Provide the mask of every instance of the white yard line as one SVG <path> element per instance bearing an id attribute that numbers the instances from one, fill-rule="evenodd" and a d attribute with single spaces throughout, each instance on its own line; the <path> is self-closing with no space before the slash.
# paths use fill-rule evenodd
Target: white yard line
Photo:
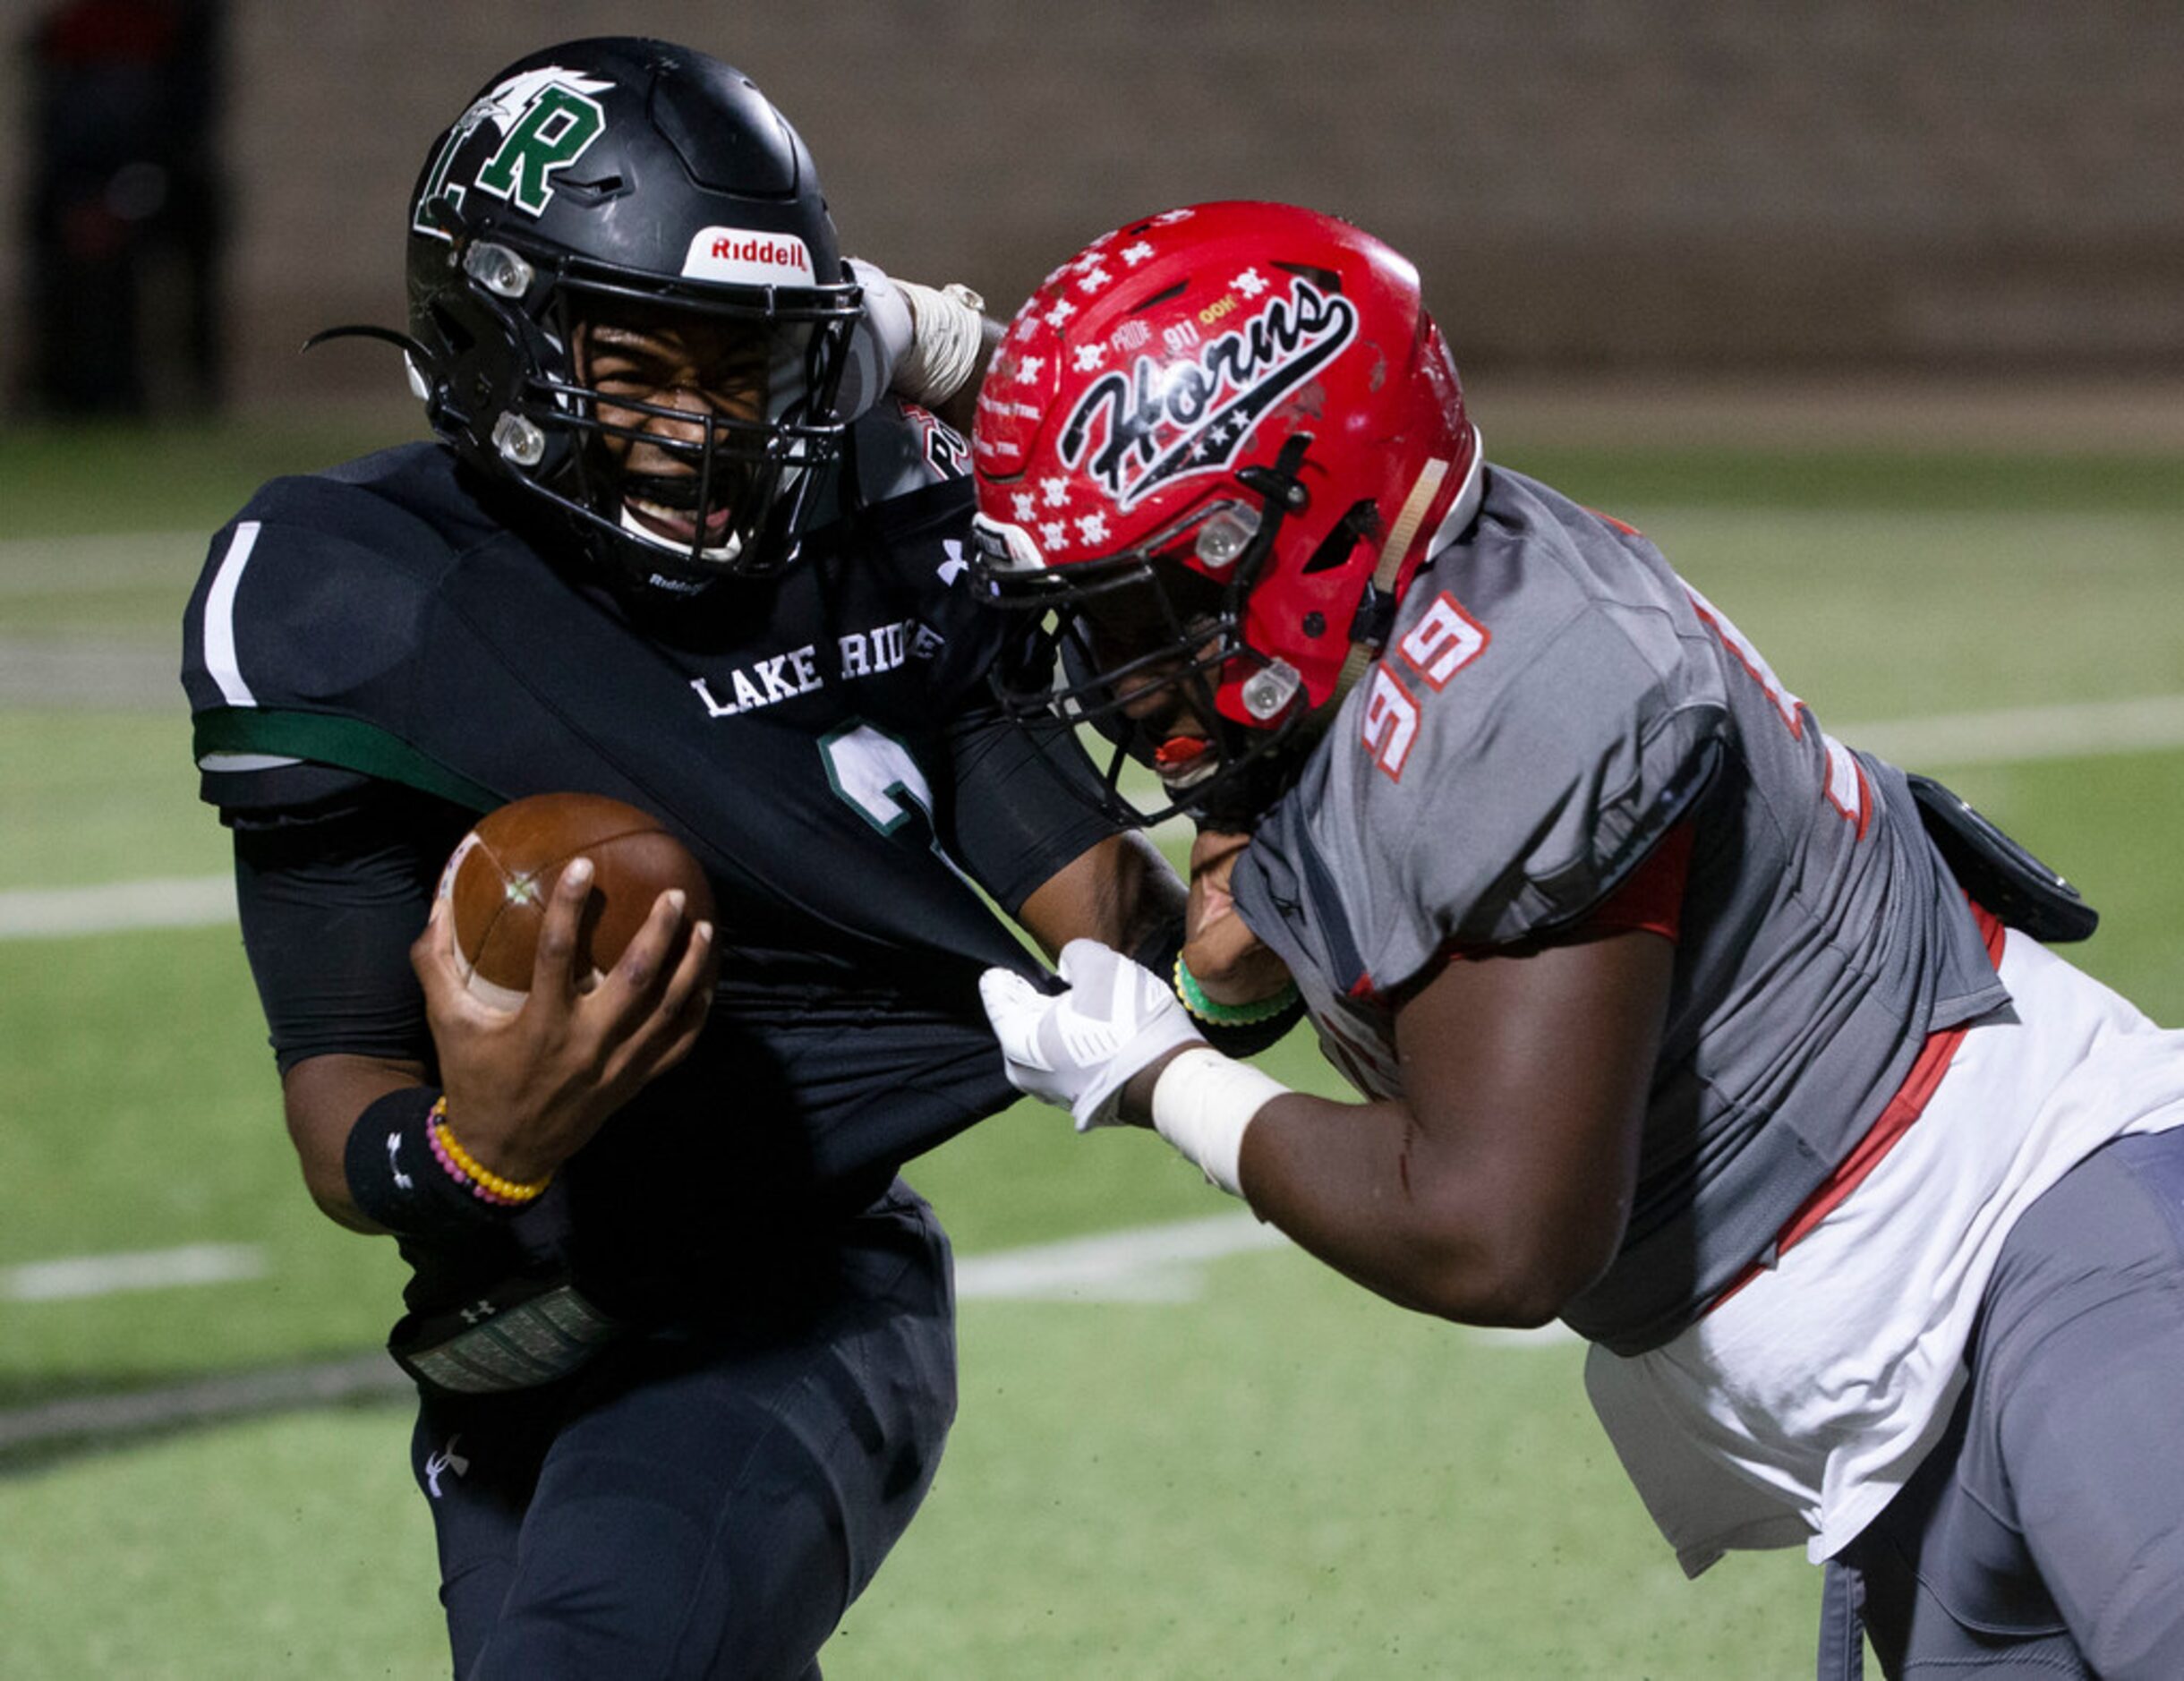
<path id="1" fill-rule="evenodd" d="M 1898 765 L 1954 766 L 2111 755 L 2184 747 L 2184 695 L 2112 702 L 2081 703 L 1945 714 L 1847 727 L 1836 732 L 1841 739 Z"/>
<path id="2" fill-rule="evenodd" d="M 1198 1266 L 1232 1254 L 1288 1246 L 1286 1238 L 1241 1209 L 1204 1217 L 960 1258 L 955 1267 L 958 1295 L 968 1300 L 1182 1301 L 1199 1294 Z M 253 1244 L 198 1244 L 164 1250 L 57 1259 L 0 1267 L 0 1301 L 46 1302 L 259 1278 L 268 1271 L 264 1251 Z"/>
<path id="3" fill-rule="evenodd" d="M 956 1267 L 957 1293 L 962 1299 L 1165 1301 L 1189 1301 L 1200 1294 L 1199 1264 L 1233 1254 L 1288 1246 L 1288 1239 L 1246 1211 L 1237 1210 L 1191 1220 L 1055 1242 L 1037 1246 L 959 1258 Z"/>
<path id="4" fill-rule="evenodd" d="M 1202 1265 L 1233 1255 L 1293 1248 L 1288 1237 L 1242 1208 L 1211 1216 L 962 1258 L 956 1264 L 957 1293 L 960 1299 L 1086 1302 L 1186 1302 L 1202 1295 Z M 1557 1323 L 1532 1330 L 1452 1326 L 1452 1332 L 1472 1342 L 1495 1346 L 1540 1347 L 1577 1341 L 1575 1334 Z"/>
<path id="5" fill-rule="evenodd" d="M 166 1250 L 63 1259 L 0 1267 L 0 1301 L 42 1302 L 104 1296 L 117 1293 L 247 1280 L 263 1276 L 268 1269 L 262 1250 L 254 1244 L 198 1244 Z"/>
<path id="6" fill-rule="evenodd" d="M 0 938 L 31 938 L 82 935 L 157 927 L 186 927 L 233 922 L 237 915 L 233 875 L 225 873 L 209 876 L 142 879 L 82 888 L 0 891 Z"/>
<path id="7" fill-rule="evenodd" d="M 184 697 L 179 677 L 179 650 L 154 647 L 114 634 L 69 638 L 0 635 L 0 708 L 156 712 L 178 719 Z"/>
<path id="8" fill-rule="evenodd" d="M 178 530 L 0 540 L 0 599 L 99 592 L 144 583 L 180 582 L 185 586 L 205 558 L 209 530 Z"/>

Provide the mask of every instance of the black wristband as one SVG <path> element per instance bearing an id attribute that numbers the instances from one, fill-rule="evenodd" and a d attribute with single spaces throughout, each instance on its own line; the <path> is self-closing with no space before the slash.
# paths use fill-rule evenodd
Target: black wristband
<path id="1" fill-rule="evenodd" d="M 482 1200 L 448 1173 L 435 1157 L 427 1135 L 433 1106 L 441 1094 L 435 1088 L 419 1086 L 401 1088 L 378 1098 L 363 1111 L 346 1139 L 344 1167 L 352 1202 L 370 1219 L 399 1237 L 430 1240 L 465 1236 L 501 1225 L 518 1209 Z"/>

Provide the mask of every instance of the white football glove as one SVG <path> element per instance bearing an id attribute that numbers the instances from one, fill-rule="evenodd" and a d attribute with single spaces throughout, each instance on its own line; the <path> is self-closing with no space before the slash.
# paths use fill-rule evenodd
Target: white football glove
<path id="1" fill-rule="evenodd" d="M 1141 966 L 1098 942 L 1079 938 L 1064 946 L 1057 967 L 1070 991 L 1050 995 L 1010 968 L 991 968 L 980 977 L 981 998 L 1005 1058 L 1007 1077 L 1017 1090 L 1071 1111 L 1078 1131 L 1118 1123 L 1119 1093 L 1130 1078 L 1170 1050 L 1204 1041 L 1169 986 Z"/>
<path id="2" fill-rule="evenodd" d="M 935 288 L 892 277 L 868 261 L 850 257 L 847 264 L 863 293 L 864 312 L 855 329 L 836 401 L 837 413 L 847 421 L 865 414 L 890 389 L 922 405 L 936 405 L 954 396 L 977 371 L 983 351 L 983 298 L 961 285 Z"/>
<path id="3" fill-rule="evenodd" d="M 848 259 L 852 277 L 863 290 L 864 311 L 853 331 L 848 358 L 836 398 L 836 411 L 843 420 L 852 420 L 867 412 L 890 388 L 898 367 L 910 350 L 916 329 L 909 300 L 885 272 L 862 259 Z"/>

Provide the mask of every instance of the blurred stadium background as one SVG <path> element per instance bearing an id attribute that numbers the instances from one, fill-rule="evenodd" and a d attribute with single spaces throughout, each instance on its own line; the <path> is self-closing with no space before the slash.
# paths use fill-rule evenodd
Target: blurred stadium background
<path id="1" fill-rule="evenodd" d="M 364 346 L 294 358 L 303 337 L 331 320 L 390 320 L 399 303 L 401 212 L 429 138 L 519 46 L 593 32 L 653 32 L 700 43 L 754 74 L 813 145 L 849 247 L 911 276 L 960 277 L 1007 306 L 1062 255 L 1117 220 L 1179 202 L 1228 195 L 1292 199 L 1361 221 L 1418 260 L 1469 372 L 2118 374 L 2184 370 L 2184 204 L 2174 185 L 2184 147 L 2184 14 L 2150 0 L 1798 0 L 1763 8 L 1736 0 L 1386 0 L 1366 14 L 1308 0 L 1261 0 L 1246 13 L 1204 0 L 1100 0 L 1069 7 L 994 0 L 901 0 L 891 5 L 387 0 L 369 7 L 253 0 L 12 0 L 0 11 L 17 46 L 51 13 L 200 13 L 215 20 L 212 69 L 163 67 L 192 81 L 176 122 L 210 117 L 231 388 L 242 406 L 400 388 Z M 18 51 L 0 110 L 0 199 L 25 205 L 38 158 L 21 141 L 39 103 L 33 55 Z M 109 215 L 157 218 L 165 188 L 141 170 L 107 185 Z M 12 334 L 5 349 L 20 369 L 33 344 Z M 179 158 L 149 157 L 152 170 L 187 175 Z M 0 282 L 24 294 L 20 262 Z"/>
<path id="2" fill-rule="evenodd" d="M 2156 4 L 1842 0 L 1384 0 L 1378 6 L 913 0 L 874 5 L 274 0 L 0 0 L 0 1678 L 439 1674 L 428 1524 L 400 1461 L 406 1419 L 375 1353 L 398 1283 L 392 1257 L 320 1220 L 294 1181 L 254 1002 L 222 898 L 223 837 L 192 796 L 174 628 L 206 535 L 260 479 L 417 433 L 394 357 L 365 344 L 294 353 L 318 326 L 399 320 L 403 206 L 429 139 L 493 69 L 530 47 L 586 33 L 658 32 L 738 63 L 792 116 L 818 158 L 848 248 L 915 278 L 970 282 L 1004 315 L 1054 260 L 1128 215 L 1219 195 L 1290 198 L 1355 218 L 1418 260 L 1493 454 L 1645 525 L 1842 735 L 1953 780 L 2077 876 L 2110 918 L 2085 960 L 2171 1023 L 2184 1022 L 2183 899 L 2170 840 L 2184 814 L 2184 11 Z M 964 1260 L 964 1413 L 929 1509 L 826 1656 L 839 1677 L 1764 1677 L 1807 1674 L 1818 1578 L 1792 1556 L 1741 1560 L 1682 1584 L 1585 1412 L 1568 1343 L 1482 1339 L 1395 1313 L 1275 1247 L 1143 1139 L 1077 1140 L 1028 1110 L 985 1126 L 913 1173 L 948 1216 Z M 1299 1036 L 1277 1071 L 1333 1089 Z"/>

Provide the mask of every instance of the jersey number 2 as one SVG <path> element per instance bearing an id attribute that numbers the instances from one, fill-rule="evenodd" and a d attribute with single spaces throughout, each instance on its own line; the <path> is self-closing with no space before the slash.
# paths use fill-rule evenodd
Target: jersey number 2
<path id="1" fill-rule="evenodd" d="M 934 819 L 934 802 L 929 781 L 905 743 L 867 723 L 857 722 L 823 736 L 818 746 L 833 791 L 883 834 L 892 835 L 915 815 L 923 817 L 932 851 L 961 879 L 964 874 L 941 846 Z"/>

